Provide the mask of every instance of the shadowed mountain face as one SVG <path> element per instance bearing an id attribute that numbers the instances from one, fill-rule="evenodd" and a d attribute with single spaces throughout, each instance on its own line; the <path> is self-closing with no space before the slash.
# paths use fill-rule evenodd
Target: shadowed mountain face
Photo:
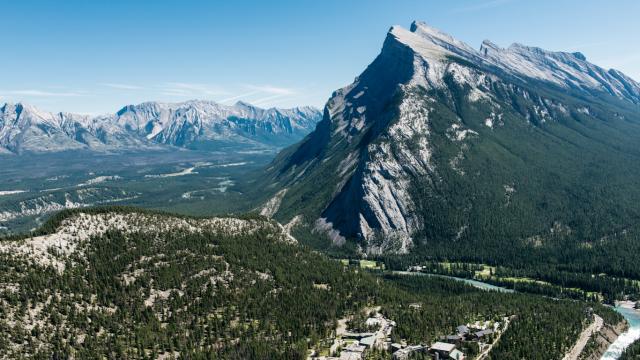
<path id="1" fill-rule="evenodd" d="M 314 129 L 321 116 L 319 111 L 310 107 L 287 109 L 264 109 L 240 102 L 230 106 L 204 101 L 189 101 L 184 103 L 170 104 L 152 102 L 124 107 L 115 114 L 94 117 L 67 113 L 48 113 L 24 104 L 6 104 L 0 108 L 0 153 L 41 153 L 73 150 L 108 151 L 159 149 L 168 145 L 189 148 L 212 150 L 236 146 L 247 148 L 278 148 L 293 144 Z"/>
<path id="2" fill-rule="evenodd" d="M 554 249 L 569 241 L 571 249 L 596 249 L 600 239 L 631 232 L 640 211 L 640 150 L 640 84 L 615 70 L 606 70 L 588 62 L 583 54 L 555 52 L 515 44 L 504 50 L 486 40 L 479 51 L 423 23 L 414 22 L 409 30 L 396 26 L 390 29 L 379 56 L 352 84 L 335 92 L 325 107 L 323 119 L 303 141 L 283 151 L 270 166 L 264 185 L 280 192 L 270 203 L 269 213 L 286 223 L 300 214 L 307 225 L 328 233 L 336 245 L 353 239 L 363 251 L 371 253 L 405 253 L 424 245 L 481 246 L 488 251 L 515 253 L 523 249 Z"/>

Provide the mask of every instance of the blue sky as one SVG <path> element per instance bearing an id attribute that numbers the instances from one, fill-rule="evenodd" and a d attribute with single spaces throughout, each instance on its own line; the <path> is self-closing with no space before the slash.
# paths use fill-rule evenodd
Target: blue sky
<path id="1" fill-rule="evenodd" d="M 614 67 L 640 81 L 640 0 L 607 1 L 571 0 L 558 1 L 492 0 L 445 1 L 409 0 L 294 0 L 174 1 L 67 0 L 61 1 L 1 0 L 0 37 L 3 51 L 0 57 L 0 102 L 28 102 L 47 110 L 92 113 L 115 112 L 124 105 L 152 100 L 176 102 L 191 99 L 208 99 L 228 103 L 244 100 L 263 107 L 309 105 L 321 107 L 334 90 L 351 82 L 377 56 L 389 26 L 398 24 L 408 27 L 413 19 L 422 20 L 478 48 L 484 38 L 503 46 L 518 42 L 554 50 L 581 51 L 592 62 L 607 68 Z"/>

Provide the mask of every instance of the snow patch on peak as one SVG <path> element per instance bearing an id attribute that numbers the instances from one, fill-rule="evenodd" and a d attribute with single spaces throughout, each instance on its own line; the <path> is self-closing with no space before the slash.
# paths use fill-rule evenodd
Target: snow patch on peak
<path id="1" fill-rule="evenodd" d="M 444 61 L 448 55 L 453 55 L 453 53 L 438 45 L 437 44 L 399 26 L 394 26 L 389 30 L 389 35 L 394 37 L 399 42 L 409 47 L 425 59 L 429 60 Z"/>
<path id="2" fill-rule="evenodd" d="M 570 88 L 588 90 L 596 89 L 618 97 L 627 99 L 636 102 L 640 102 L 640 84 L 628 78 L 622 78 L 613 73 L 588 62 L 583 54 L 578 52 L 571 53 L 550 51 L 535 47 L 515 43 L 504 49 L 488 41 L 484 41 L 480 49 L 480 54 L 487 63 L 513 74 L 549 82 L 564 88 Z"/>
<path id="3" fill-rule="evenodd" d="M 411 24 L 410 31 L 426 40 L 427 40 L 453 53 L 467 57 L 476 55 L 476 51 L 468 45 L 450 35 L 430 26 L 423 22 L 415 21 Z"/>
<path id="4" fill-rule="evenodd" d="M 423 22 L 414 21 L 408 31 L 399 26 L 392 27 L 389 34 L 401 43 L 409 47 L 431 65 L 435 62 L 445 62 L 446 58 L 452 55 L 475 64 L 490 72 L 497 69 L 523 79 L 536 79 L 551 83 L 561 87 L 575 89 L 590 92 L 597 90 L 640 104 L 640 84 L 621 73 L 611 70 L 606 70 L 588 62 L 584 54 L 577 52 L 572 53 L 548 51 L 541 48 L 515 43 L 506 48 L 502 48 L 489 40 L 484 40 L 478 51 L 452 36 L 430 26 Z"/>
<path id="5" fill-rule="evenodd" d="M 409 31 L 397 25 L 390 29 L 388 37 L 412 50 L 416 57 L 422 59 L 422 64 L 416 61 L 413 84 L 439 86 L 438 76 L 442 75 L 441 69 L 455 62 L 455 58 L 474 64 L 488 74 L 499 75 L 506 73 L 522 80 L 535 79 L 550 83 L 562 88 L 583 91 L 591 94 L 596 90 L 636 103 L 640 103 L 640 84 L 621 73 L 611 70 L 606 70 L 588 62 L 582 53 L 556 52 L 515 43 L 504 49 L 489 40 L 484 40 L 478 51 L 449 35 L 422 22 L 414 21 Z"/>
<path id="6" fill-rule="evenodd" d="M 413 21 L 410 27 L 410 31 L 422 37 L 430 40 L 450 43 L 454 43 L 462 45 L 464 44 L 450 35 L 421 21 Z"/>

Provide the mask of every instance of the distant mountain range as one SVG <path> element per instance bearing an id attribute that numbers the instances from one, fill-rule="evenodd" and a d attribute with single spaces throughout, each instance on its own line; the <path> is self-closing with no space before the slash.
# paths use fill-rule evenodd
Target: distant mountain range
<path id="1" fill-rule="evenodd" d="M 26 104 L 6 104 L 0 108 L 0 153 L 10 153 L 15 154 L 56 152 L 81 149 L 93 151 L 119 151 L 153 149 L 163 148 L 167 145 L 188 148 L 215 150 L 226 147 L 240 147 L 278 148 L 293 144 L 314 129 L 316 124 L 321 118 L 321 112 L 311 107 L 301 107 L 289 109 L 264 109 L 242 102 L 227 106 L 209 101 L 188 101 L 181 103 L 163 103 L 151 102 L 126 106 L 114 115 L 90 116 L 67 113 L 55 113 L 45 112 Z"/>
<path id="2" fill-rule="evenodd" d="M 414 22 L 408 30 L 396 25 L 389 30 L 380 54 L 352 84 L 335 92 L 326 105 L 322 122 L 302 142 L 283 151 L 270 166 L 263 185 L 277 192 L 262 211 L 285 223 L 295 220 L 329 235 L 335 245 L 353 241 L 363 253 L 406 253 L 427 245 L 433 257 L 440 250 L 449 257 L 458 249 L 462 255 L 480 261 L 498 255 L 518 259 L 530 248 L 571 263 L 576 251 L 600 251 L 599 239 L 629 234 L 636 226 L 640 203 L 640 84 L 617 70 L 607 70 L 588 62 L 583 54 L 548 51 L 515 43 L 505 50 L 486 40 L 478 50 L 421 22 Z"/>

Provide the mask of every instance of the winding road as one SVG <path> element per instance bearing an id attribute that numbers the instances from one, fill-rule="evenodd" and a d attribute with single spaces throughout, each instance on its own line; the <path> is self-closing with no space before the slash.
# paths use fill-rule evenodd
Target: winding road
<path id="1" fill-rule="evenodd" d="M 563 360 L 577 360 L 591 337 L 594 333 L 599 332 L 603 325 L 603 319 L 599 316 L 594 314 L 594 320 L 586 329 L 582 331 L 579 338 L 571 350 L 564 356 Z"/>

